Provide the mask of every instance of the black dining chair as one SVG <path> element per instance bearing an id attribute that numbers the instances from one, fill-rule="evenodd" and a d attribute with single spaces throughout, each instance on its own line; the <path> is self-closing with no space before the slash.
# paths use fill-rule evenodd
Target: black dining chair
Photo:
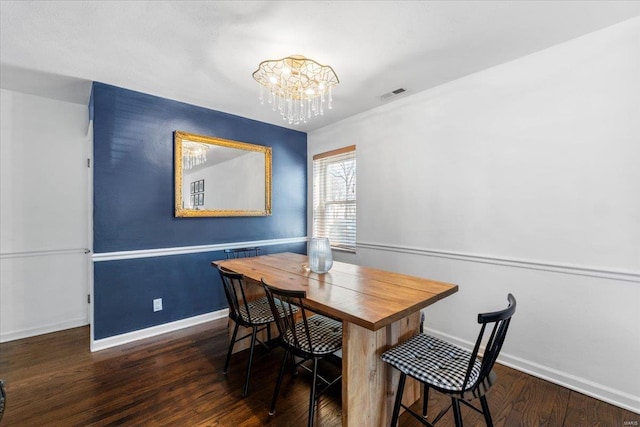
<path id="1" fill-rule="evenodd" d="M 225 249 L 224 252 L 227 259 L 241 258 L 258 256 L 260 252 L 260 247 L 246 247 L 244 248 L 239 248 Z"/>
<path id="2" fill-rule="evenodd" d="M 342 348 L 342 322 L 319 314 L 308 315 L 303 304 L 303 300 L 306 296 L 306 292 L 302 290 L 288 290 L 280 289 L 269 284 L 262 280 L 272 313 L 284 313 L 284 315 L 276 317 L 276 324 L 280 333 L 279 341 L 285 350 L 269 413 L 272 416 L 275 412 L 275 406 L 280 390 L 286 365 L 290 356 L 293 360 L 295 368 L 299 366 L 306 369 L 312 373 L 312 383 L 310 392 L 309 405 L 308 426 L 313 427 L 316 402 L 322 393 L 341 379 L 341 375 L 331 380 L 326 379 L 318 373 L 318 360 L 329 357 Z M 318 390 L 318 379 L 325 385 L 321 390 Z M 307 367 L 304 363 L 312 359 L 312 368 Z M 301 358 L 299 362 L 295 363 L 295 357 Z"/>
<path id="3" fill-rule="evenodd" d="M 484 415 L 487 426 L 493 426 L 489 408 L 485 394 L 495 382 L 497 378 L 493 368 L 504 342 L 511 319 L 516 310 L 516 301 L 512 294 L 507 294 L 508 307 L 500 311 L 478 314 L 478 323 L 482 325 L 473 350 L 470 352 L 440 339 L 423 333 L 418 334 L 381 354 L 382 360 L 400 371 L 400 377 L 392 416 L 391 427 L 397 426 L 400 407 L 404 408 L 424 425 L 433 426 L 453 407 L 454 418 L 456 427 L 463 427 L 460 409 L 460 402 Z M 422 417 L 401 402 L 407 375 L 421 382 L 424 386 Z M 451 397 L 451 404 L 440 412 L 431 423 L 427 421 L 428 392 L 431 388 Z M 491 331 L 482 356 L 478 355 L 485 336 L 489 330 Z M 469 402 L 479 398 L 481 406 L 481 410 Z"/>
<path id="4" fill-rule="evenodd" d="M 246 296 L 244 276 L 240 274 L 230 271 L 221 266 L 218 269 L 222 282 L 225 294 L 229 307 L 229 317 L 235 324 L 234 330 L 230 341 L 223 372 L 226 376 L 235 343 L 244 339 L 251 337 L 250 350 L 242 396 L 246 397 L 248 393 L 251 369 L 254 353 L 254 349 L 258 342 L 270 351 L 271 347 L 267 343 L 271 341 L 271 337 L 270 324 L 275 321 L 270 306 L 266 296 L 254 300 L 248 301 Z M 237 338 L 238 331 L 240 326 L 251 328 L 252 332 L 242 337 Z M 263 330 L 267 330 L 267 342 L 265 343 L 257 338 L 257 334 Z"/>
<path id="5" fill-rule="evenodd" d="M 6 402 L 6 394 L 4 386 L 4 381 L 0 380 L 0 421 L 1 421 L 5 410 Z"/>

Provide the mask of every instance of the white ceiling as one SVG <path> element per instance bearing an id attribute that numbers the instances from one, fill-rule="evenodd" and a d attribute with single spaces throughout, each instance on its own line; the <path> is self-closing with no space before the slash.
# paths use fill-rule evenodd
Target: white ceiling
<path id="1" fill-rule="evenodd" d="M 2 1 L 0 5 L 0 74 L 2 88 L 84 104 L 88 102 L 91 81 L 97 81 L 307 132 L 399 98 L 526 55 L 640 15 L 640 1 L 238 1 Z M 291 54 L 301 54 L 333 67 L 341 82 L 334 90 L 334 108 L 302 125 L 287 125 L 277 114 L 258 102 L 258 86 L 251 75 L 261 60 L 280 58 Z M 401 87 L 408 91 L 404 94 L 383 102 L 379 96 Z"/>

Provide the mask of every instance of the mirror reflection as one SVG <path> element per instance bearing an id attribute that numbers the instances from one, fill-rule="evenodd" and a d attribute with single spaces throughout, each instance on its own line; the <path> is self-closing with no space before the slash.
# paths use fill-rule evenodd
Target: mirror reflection
<path id="1" fill-rule="evenodd" d="M 176 131 L 175 136 L 175 217 L 202 216 L 262 216 L 271 214 L 271 148 L 263 146 Z"/>

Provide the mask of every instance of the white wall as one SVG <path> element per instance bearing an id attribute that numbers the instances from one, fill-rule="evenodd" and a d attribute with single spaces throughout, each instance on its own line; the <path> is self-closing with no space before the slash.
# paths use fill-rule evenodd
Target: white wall
<path id="1" fill-rule="evenodd" d="M 357 144 L 358 190 L 358 249 L 355 255 L 336 253 L 336 259 L 370 265 L 459 284 L 459 293 L 425 309 L 429 331 L 468 346 L 477 334 L 475 314 L 504 307 L 508 291 L 516 296 L 519 306 L 502 354 L 502 362 L 640 413 L 640 173 L 640 17 L 526 57 L 405 98 L 309 134 L 309 159 L 317 153 L 352 144 Z"/>
<path id="2" fill-rule="evenodd" d="M 29 95 L 2 89 L 1 94 L 1 125 L 0 274 L 0 342 L 88 324 L 88 256 L 83 249 L 89 247 L 88 218 L 88 170 L 86 163 L 90 147 L 88 136 L 88 110 L 86 106 Z"/>

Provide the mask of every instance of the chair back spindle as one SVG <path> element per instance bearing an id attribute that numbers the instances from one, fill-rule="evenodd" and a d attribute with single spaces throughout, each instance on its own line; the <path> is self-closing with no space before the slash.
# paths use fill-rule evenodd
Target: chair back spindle
<path id="1" fill-rule="evenodd" d="M 241 274 L 235 273 L 220 267 L 219 270 L 225 294 L 229 307 L 229 317 L 236 322 L 243 324 L 252 323 L 251 315 L 244 289 L 244 276 Z M 245 310 L 240 310 L 242 306 Z"/>
<path id="2" fill-rule="evenodd" d="M 246 247 L 244 248 L 239 248 L 225 249 L 224 252 L 227 259 L 254 257 L 259 256 L 260 251 L 260 247 Z"/>
<path id="3" fill-rule="evenodd" d="M 303 300 L 306 296 L 305 290 L 287 290 L 275 288 L 268 285 L 263 283 L 272 311 L 281 313 L 281 317 L 276 318 L 276 325 L 281 336 L 289 338 L 294 347 L 307 349 L 310 354 L 315 352 L 314 343 L 312 339 L 307 314 L 303 307 Z M 297 323 L 295 313 L 299 312 L 300 319 Z"/>
<path id="4" fill-rule="evenodd" d="M 478 314 L 478 323 L 482 325 L 471 356 L 465 376 L 462 390 L 467 390 L 474 365 L 475 359 L 481 359 L 481 365 L 477 383 L 480 382 L 490 374 L 503 346 L 511 319 L 516 309 L 516 301 L 512 294 L 507 295 L 508 307 L 502 310 L 495 312 Z M 487 331 L 487 326 L 493 324 L 490 328 L 491 332 L 486 344 L 482 357 L 478 357 L 479 352 Z"/>

